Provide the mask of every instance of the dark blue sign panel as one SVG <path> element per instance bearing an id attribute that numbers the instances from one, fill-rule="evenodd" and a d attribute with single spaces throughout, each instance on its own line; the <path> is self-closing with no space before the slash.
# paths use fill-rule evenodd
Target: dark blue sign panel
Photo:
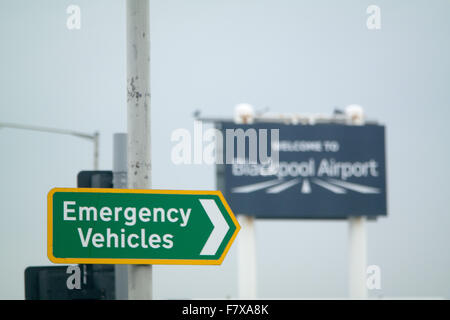
<path id="1" fill-rule="evenodd" d="M 387 215 L 385 151 L 385 127 L 380 125 L 371 125 L 357 126 L 338 124 L 292 125 L 259 123 L 250 125 L 237 125 L 233 123 L 219 123 L 218 127 L 223 136 L 224 160 L 232 149 L 233 163 L 228 162 L 224 166 L 223 181 L 220 181 L 221 188 L 233 212 L 263 218 L 343 219 L 352 216 L 363 216 L 374 217 Z M 272 158 L 272 163 L 261 163 L 261 154 L 258 153 L 258 162 L 251 164 L 247 163 L 243 164 L 236 163 L 239 155 L 239 133 L 245 133 L 245 159 L 249 160 L 249 152 L 255 154 L 254 141 L 256 136 L 258 140 L 258 152 L 266 144 L 265 149 Z M 232 139 L 226 141 L 235 130 L 234 147 L 229 146 Z M 278 150 L 278 166 L 274 156 Z M 276 133 L 278 128 L 278 140 Z"/>

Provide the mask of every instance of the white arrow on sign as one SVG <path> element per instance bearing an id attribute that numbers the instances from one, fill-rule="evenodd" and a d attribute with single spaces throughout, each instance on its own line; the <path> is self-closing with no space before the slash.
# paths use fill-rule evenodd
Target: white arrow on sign
<path id="1" fill-rule="evenodd" d="M 215 255 L 219 247 L 226 235 L 230 227 L 228 225 L 217 205 L 215 201 L 211 199 L 199 199 L 200 202 L 212 223 L 214 227 L 206 243 L 201 251 L 200 255 Z"/>

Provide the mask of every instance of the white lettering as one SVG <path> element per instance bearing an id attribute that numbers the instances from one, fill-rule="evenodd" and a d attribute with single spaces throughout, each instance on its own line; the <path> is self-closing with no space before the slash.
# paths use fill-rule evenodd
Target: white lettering
<path id="1" fill-rule="evenodd" d="M 181 217 L 182 219 L 182 223 L 180 225 L 181 227 L 185 227 L 187 225 L 189 218 L 191 210 L 191 208 L 189 208 L 185 213 L 184 209 L 180 208 Z"/>
<path id="2" fill-rule="evenodd" d="M 74 221 L 77 219 L 74 217 L 70 217 L 69 218 L 68 213 L 74 213 L 75 211 L 75 209 L 69 209 L 68 206 L 70 205 L 74 205 L 77 203 L 74 201 L 64 201 L 63 205 L 64 209 L 63 211 L 64 211 L 63 217 L 65 221 Z"/>
<path id="3" fill-rule="evenodd" d="M 87 233 L 86 237 L 84 237 L 83 232 L 81 228 L 78 228 L 78 232 L 80 237 L 81 243 L 83 247 L 87 247 L 89 243 L 90 237 L 92 232 L 92 228 L 89 228 Z"/>

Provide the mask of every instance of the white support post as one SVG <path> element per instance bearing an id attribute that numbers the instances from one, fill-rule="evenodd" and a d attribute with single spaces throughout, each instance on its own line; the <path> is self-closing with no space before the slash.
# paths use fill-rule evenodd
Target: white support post
<path id="1" fill-rule="evenodd" d="M 351 217 L 348 219 L 349 223 L 349 283 L 349 293 L 350 299 L 367 299 L 368 295 L 366 283 L 367 251 L 366 217 L 363 216 L 359 217 Z M 364 112 L 362 107 L 358 105 L 351 105 L 346 107 L 345 111 L 348 123 L 354 125 L 364 125 Z"/>
<path id="2" fill-rule="evenodd" d="M 349 289 L 350 299 L 367 299 L 366 273 L 367 259 L 367 252 L 366 217 L 351 217 L 349 220 Z"/>
<path id="3" fill-rule="evenodd" d="M 238 219 L 241 229 L 237 242 L 238 249 L 238 289 L 239 299 L 243 299 L 247 300 L 256 299 L 257 291 L 256 256 L 256 245 L 255 222 L 255 217 L 239 214 L 238 215 Z M 234 115 L 234 122 L 238 124 L 248 124 L 253 123 L 255 116 L 255 112 L 253 106 L 245 103 L 242 103 L 235 106 Z"/>
<path id="4" fill-rule="evenodd" d="M 150 122 L 150 53 L 149 0 L 127 0 L 126 16 L 127 32 L 127 113 L 128 135 L 128 188 L 133 189 L 150 189 L 151 185 Z M 128 299 L 133 300 L 147 300 L 152 299 L 152 265 L 130 265 L 128 269 Z"/>
<path id="5" fill-rule="evenodd" d="M 237 240 L 238 252 L 238 281 L 239 299 L 243 299 L 247 300 L 252 299 L 256 299 L 257 291 L 256 257 L 255 228 L 254 226 L 255 222 L 255 218 L 250 216 L 238 215 L 238 220 L 241 227 L 239 236 Z"/>

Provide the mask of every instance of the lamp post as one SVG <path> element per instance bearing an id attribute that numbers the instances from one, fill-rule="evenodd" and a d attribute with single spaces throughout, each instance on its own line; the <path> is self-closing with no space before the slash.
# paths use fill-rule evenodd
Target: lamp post
<path id="1" fill-rule="evenodd" d="M 71 130 L 30 125 L 19 124 L 15 123 L 10 123 L 0 122 L 0 129 L 5 128 L 26 130 L 33 131 L 50 133 L 74 136 L 80 138 L 86 139 L 92 141 L 94 145 L 94 150 L 93 169 L 98 171 L 99 165 L 99 132 L 97 131 L 92 134 Z M 86 265 L 83 265 L 84 272 L 84 276 L 83 283 L 86 284 L 87 280 L 86 276 L 87 274 L 86 269 Z M 71 267 L 69 265 L 68 271 Z"/>
<path id="2" fill-rule="evenodd" d="M 3 128 L 19 129 L 24 130 L 43 132 L 74 136 L 80 138 L 86 139 L 92 141 L 94 145 L 94 158 L 93 169 L 98 170 L 99 165 L 98 161 L 99 157 L 99 132 L 96 131 L 92 134 L 70 130 L 64 129 L 44 127 L 40 126 L 28 125 L 13 123 L 0 122 L 0 129 Z"/>

